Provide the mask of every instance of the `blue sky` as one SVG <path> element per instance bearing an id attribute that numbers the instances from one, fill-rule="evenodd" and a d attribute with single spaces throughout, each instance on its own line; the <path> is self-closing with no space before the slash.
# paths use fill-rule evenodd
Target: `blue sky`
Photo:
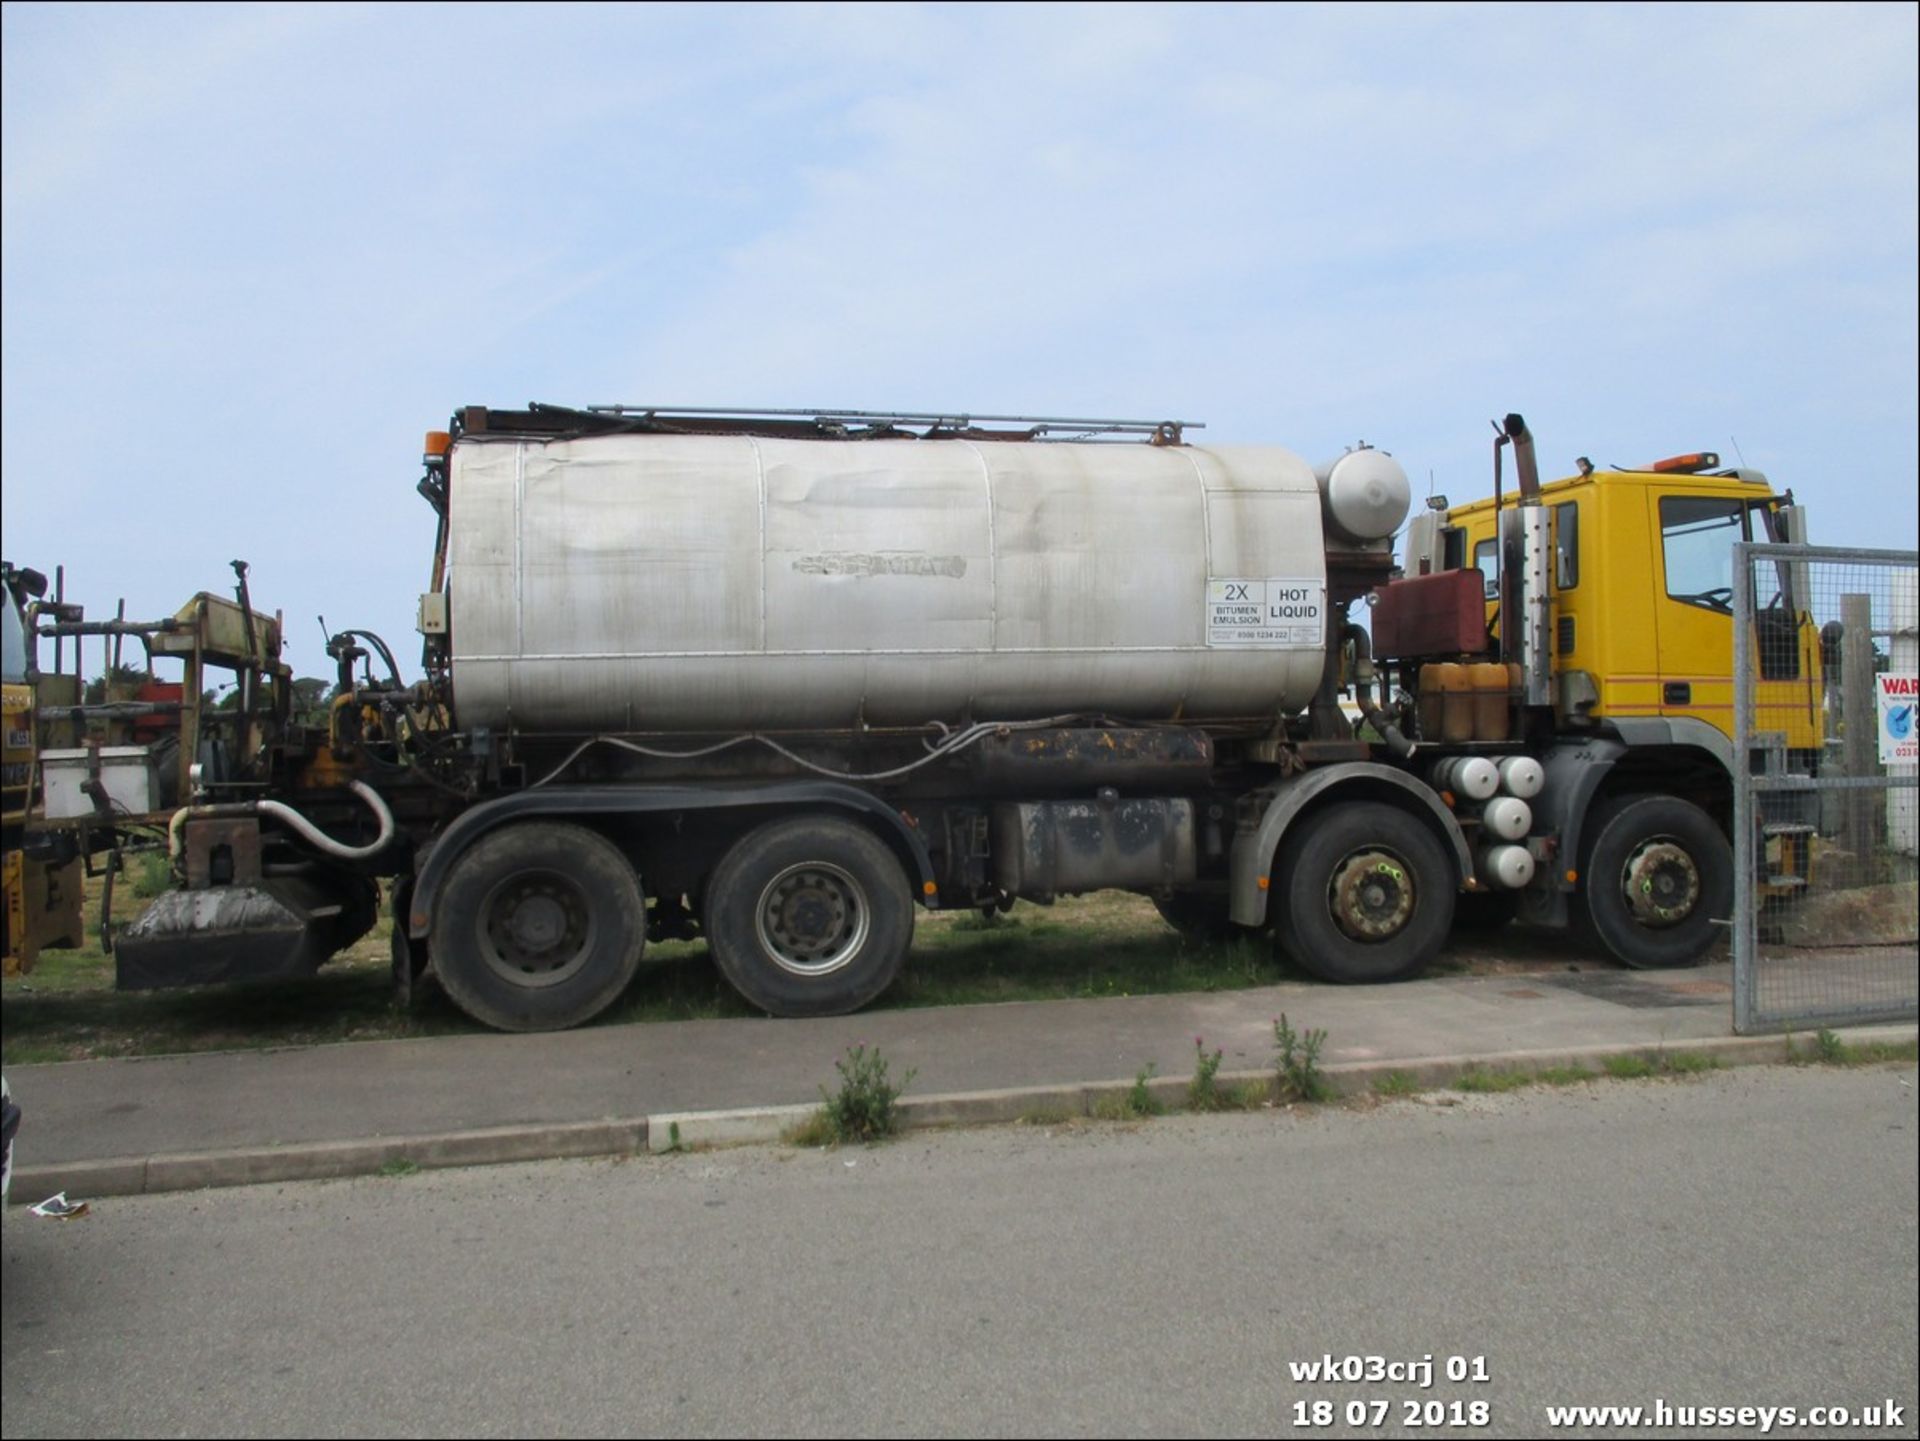
<path id="1" fill-rule="evenodd" d="M 232 557 L 250 560 L 257 603 L 285 610 L 297 670 L 326 673 L 316 617 L 376 629 L 414 659 L 413 601 L 427 579 L 433 516 L 414 493 L 421 435 L 463 404 L 637 402 L 1113 415 L 1206 421 L 1200 441 L 1280 443 L 1316 460 L 1364 437 L 1459 501 L 1490 488 L 1490 416 L 1526 413 L 1548 474 L 1707 447 L 1741 455 L 1809 503 L 1818 541 L 1908 547 L 1916 544 L 1916 10 L 1913 6 L 958 7 L 241 7 L 5 5 L 0 458 L 6 558 L 67 574 L 93 613 L 168 614 L 197 589 L 229 590 Z"/>

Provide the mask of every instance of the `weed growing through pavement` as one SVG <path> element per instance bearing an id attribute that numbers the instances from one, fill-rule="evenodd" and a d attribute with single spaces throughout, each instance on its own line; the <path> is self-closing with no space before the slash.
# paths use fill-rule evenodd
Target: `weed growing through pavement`
<path id="1" fill-rule="evenodd" d="M 823 1106 L 815 1109 L 782 1132 L 782 1140 L 790 1145 L 803 1148 L 819 1148 L 834 1144 L 836 1138 L 827 1109 Z"/>
<path id="2" fill-rule="evenodd" d="M 1540 1069 L 1536 1074 L 1536 1079 L 1543 1084 L 1557 1086 L 1579 1084 L 1592 1081 L 1597 1078 L 1597 1073 L 1578 1065 L 1571 1066 L 1551 1066 Z"/>
<path id="3" fill-rule="evenodd" d="M 1196 1056 L 1195 1073 L 1187 1091 L 1190 1110 L 1208 1112 L 1225 1109 L 1231 1104 L 1238 1104 L 1238 1095 L 1230 1097 L 1221 1092 L 1216 1078 L 1223 1060 L 1223 1050 L 1217 1048 L 1210 1053 L 1205 1050 L 1203 1037 L 1195 1036 Z"/>
<path id="4" fill-rule="evenodd" d="M 1404 1097 L 1417 1094 L 1420 1089 L 1419 1081 L 1408 1072 L 1393 1070 L 1379 1077 L 1373 1082 L 1373 1089 L 1377 1095 L 1384 1097 Z"/>
<path id="5" fill-rule="evenodd" d="M 396 1157 L 383 1163 L 378 1172 L 381 1177 L 392 1179 L 404 1178 L 416 1174 L 420 1169 L 419 1165 L 412 1160 L 404 1157 Z"/>
<path id="6" fill-rule="evenodd" d="M 1655 1063 L 1638 1054 L 1624 1053 L 1606 1058 L 1603 1064 L 1607 1074 L 1616 1079 L 1643 1079 L 1655 1075 L 1658 1069 Z"/>
<path id="7" fill-rule="evenodd" d="M 1800 1050 L 1789 1042 L 1789 1053 L 1792 1059 L 1803 1062 L 1810 1060 L 1829 1065 L 1856 1065 L 1892 1061 L 1913 1061 L 1920 1058 L 1920 1043 L 1912 1040 L 1895 1042 L 1875 1040 L 1852 1043 L 1845 1041 L 1834 1031 L 1823 1028 L 1815 1037 L 1813 1052 L 1809 1053 Z"/>
<path id="8" fill-rule="evenodd" d="M 1532 1083 L 1533 1077 L 1524 1072 L 1509 1069 L 1489 1070 L 1470 1065 L 1459 1074 L 1454 1083 L 1455 1089 L 1465 1092 L 1483 1094 L 1508 1092 Z"/>
<path id="9" fill-rule="evenodd" d="M 1662 1058 L 1663 1069 L 1670 1074 L 1699 1074 L 1723 1068 L 1724 1062 L 1717 1056 L 1703 1052 L 1683 1052 L 1666 1053 Z"/>
<path id="10" fill-rule="evenodd" d="M 1277 1099 L 1283 1104 L 1299 1101 L 1315 1102 L 1331 1098 L 1332 1088 L 1319 1069 L 1319 1057 L 1327 1036 L 1325 1029 L 1310 1029 L 1302 1033 L 1294 1031 L 1283 1012 L 1274 1022 L 1276 1046 Z"/>
<path id="11" fill-rule="evenodd" d="M 1165 1107 L 1154 1093 L 1150 1084 L 1157 1072 L 1155 1063 L 1149 1062 L 1138 1071 L 1132 1084 L 1126 1092 L 1104 1097 L 1095 1104 L 1093 1112 L 1097 1118 L 1107 1120 L 1123 1120 L 1153 1117 L 1163 1113 Z"/>
<path id="12" fill-rule="evenodd" d="M 890 1081 L 888 1064 L 877 1046 L 870 1049 L 861 1043 L 850 1048 L 846 1056 L 834 1063 L 840 1075 L 839 1088 L 830 1094 L 821 1086 L 825 1114 L 833 1139 L 842 1142 L 873 1142 L 892 1135 L 897 1127 L 896 1102 L 918 1072 L 910 1069 L 897 1086 Z"/>

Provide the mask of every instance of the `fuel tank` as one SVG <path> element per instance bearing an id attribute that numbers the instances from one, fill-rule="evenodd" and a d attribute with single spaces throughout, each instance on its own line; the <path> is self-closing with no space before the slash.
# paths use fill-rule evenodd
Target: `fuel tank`
<path id="1" fill-rule="evenodd" d="M 829 729 L 1096 712 L 1131 720 L 1250 719 L 1303 708 L 1322 674 L 1327 618 L 1321 487 L 1310 464 L 1282 448 L 940 439 L 798 440 L 736 435 L 476 436 L 456 440 L 450 460 L 447 608 L 458 724 L 530 731 Z"/>

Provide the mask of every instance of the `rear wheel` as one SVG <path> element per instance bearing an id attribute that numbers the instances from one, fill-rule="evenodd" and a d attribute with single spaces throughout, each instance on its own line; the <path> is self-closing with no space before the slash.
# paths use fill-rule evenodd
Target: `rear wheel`
<path id="1" fill-rule="evenodd" d="M 897 976 L 911 942 L 915 914 L 907 878 L 897 858 L 879 839 L 859 825 L 833 817 L 796 817 L 767 823 L 739 840 L 716 867 L 705 891 L 703 925 L 713 957 L 725 977 L 748 1001 L 773 1015 L 787 1017 L 835 1015 L 857 1010 L 878 996 Z"/>
<path id="2" fill-rule="evenodd" d="M 581 1024 L 611 1005 L 634 979 L 644 947 L 647 916 L 639 879 L 625 857 L 609 840 L 582 826 L 526 821 L 481 838 L 455 862 L 436 904 L 432 937 L 433 966 L 443 987 L 461 1009 L 489 1026 L 512 1031 L 557 1030 Z"/>
<path id="3" fill-rule="evenodd" d="M 1690 964 L 1707 951 L 1722 932 L 1715 922 L 1731 918 L 1733 901 L 1733 862 L 1730 844 L 1711 817 L 1695 805 L 1668 795 L 1623 798 L 1600 809 L 1593 819 L 1593 839 L 1582 871 L 1579 931 L 1630 968 L 1657 968 Z"/>
<path id="4" fill-rule="evenodd" d="M 1417 975 L 1440 951 L 1452 925 L 1456 879 L 1441 843 L 1417 819 L 1394 807 L 1374 802 L 1335 804 L 1297 821 L 1282 845 L 1276 870 L 1282 910 L 1280 940 L 1290 959 L 1317 977 L 1337 983 L 1378 983 Z"/>

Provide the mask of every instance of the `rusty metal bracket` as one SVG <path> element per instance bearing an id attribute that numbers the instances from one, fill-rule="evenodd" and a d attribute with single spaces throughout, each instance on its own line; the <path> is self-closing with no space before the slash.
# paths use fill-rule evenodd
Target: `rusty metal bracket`
<path id="1" fill-rule="evenodd" d="M 213 885 L 212 864 L 215 853 L 224 847 L 231 856 L 232 874 L 222 878 L 221 883 L 249 884 L 258 881 L 262 876 L 260 827 L 257 818 L 190 818 L 183 827 L 183 842 L 188 890 L 203 890 Z"/>

